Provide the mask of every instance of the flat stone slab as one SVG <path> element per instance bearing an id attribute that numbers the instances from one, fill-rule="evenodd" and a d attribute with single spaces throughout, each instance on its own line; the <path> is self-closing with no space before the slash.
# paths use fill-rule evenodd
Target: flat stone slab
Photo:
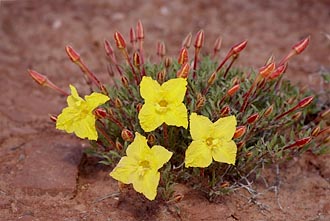
<path id="1" fill-rule="evenodd" d="M 82 141 L 73 138 L 69 135 L 60 135 L 56 136 L 43 137 L 39 139 L 35 139 L 21 146 L 25 153 L 25 157 L 20 164 L 20 169 L 13 180 L 13 185 L 20 188 L 27 189 L 29 194 L 47 192 L 51 194 L 55 194 L 59 192 L 71 194 L 75 191 L 78 174 L 78 168 L 82 155 Z"/>

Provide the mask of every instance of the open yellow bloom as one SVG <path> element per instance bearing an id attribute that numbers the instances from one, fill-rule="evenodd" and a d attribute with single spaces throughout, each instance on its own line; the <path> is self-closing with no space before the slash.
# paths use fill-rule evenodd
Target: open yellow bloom
<path id="1" fill-rule="evenodd" d="M 67 99 L 68 107 L 64 108 L 61 114 L 57 117 L 56 126 L 57 129 L 66 131 L 68 133 L 75 133 L 77 137 L 83 138 L 87 138 L 90 140 L 97 140 L 98 136 L 95 126 L 95 117 L 92 111 L 97 107 L 102 104 L 106 102 L 110 99 L 108 96 L 95 92 L 90 95 L 85 96 L 85 100 L 81 98 L 78 94 L 76 88 L 70 84 L 71 94 Z"/>
<path id="2" fill-rule="evenodd" d="M 178 126 L 182 126 L 186 129 L 188 125 L 188 121 L 187 110 L 184 104 L 182 103 L 186 92 L 187 79 L 179 78 L 172 79 L 166 82 L 161 85 L 155 80 L 150 77 L 143 77 L 140 86 L 140 91 L 142 98 L 144 98 L 145 102 L 140 111 L 138 116 L 141 126 L 144 131 L 149 132 L 154 130 L 165 122 L 168 125 Z"/>
<path id="3" fill-rule="evenodd" d="M 147 145 L 147 139 L 143 136 L 136 132 L 134 141 L 129 145 L 126 151 L 127 156 L 122 157 L 118 164 L 110 174 L 110 176 L 119 181 L 126 184 L 133 184 L 133 188 L 138 192 L 143 194 L 150 200 L 154 200 L 157 194 L 157 188 L 160 178 L 160 173 L 157 171 L 167 162 L 168 162 L 172 155 L 172 152 L 168 151 L 163 146 L 156 145 L 151 148 Z"/>
<path id="4" fill-rule="evenodd" d="M 237 148 L 235 143 L 232 139 L 236 129 L 236 124 L 237 124 L 235 116 L 231 116 L 218 119 L 214 124 L 206 117 L 192 113 L 190 117 L 190 132 L 193 140 L 186 151 L 185 167 L 208 167 L 212 162 L 212 158 L 216 161 L 235 165 L 235 163 Z"/>

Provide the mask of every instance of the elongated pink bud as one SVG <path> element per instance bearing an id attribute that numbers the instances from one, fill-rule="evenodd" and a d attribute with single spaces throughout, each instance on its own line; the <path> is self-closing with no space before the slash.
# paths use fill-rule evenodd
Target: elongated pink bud
<path id="1" fill-rule="evenodd" d="M 201 30 L 196 34 L 196 37 L 194 47 L 199 49 L 203 46 L 204 42 L 204 32 L 205 31 Z"/>
<path id="2" fill-rule="evenodd" d="M 228 115 L 230 112 L 230 107 L 226 105 L 226 106 L 223 107 L 220 111 L 220 117 L 224 117 Z"/>
<path id="3" fill-rule="evenodd" d="M 300 139 L 295 142 L 295 146 L 300 147 L 301 147 L 305 145 L 306 145 L 311 142 L 312 138 L 311 137 L 308 137 Z"/>
<path id="4" fill-rule="evenodd" d="M 264 116 L 267 117 L 273 112 L 274 106 L 275 105 L 272 105 L 268 107 L 264 113 Z"/>
<path id="5" fill-rule="evenodd" d="M 313 101 L 314 97 L 313 96 L 309 96 L 301 100 L 298 104 L 299 108 L 303 108 L 307 106 Z"/>
<path id="6" fill-rule="evenodd" d="M 274 71 L 275 67 L 275 63 L 273 62 L 271 63 L 270 63 L 266 65 L 259 69 L 259 74 L 264 78 L 266 78 Z"/>
<path id="7" fill-rule="evenodd" d="M 141 58 L 139 53 L 138 52 L 134 52 L 133 55 L 133 64 L 135 67 L 139 67 L 141 64 Z"/>
<path id="8" fill-rule="evenodd" d="M 139 20 L 137 24 L 137 38 L 141 40 L 142 39 L 144 39 L 144 29 L 141 21 Z"/>
<path id="9" fill-rule="evenodd" d="M 44 86 L 46 84 L 48 80 L 46 76 L 39 73 L 33 70 L 28 70 L 28 72 L 31 78 L 36 81 L 39 85 Z"/>
<path id="10" fill-rule="evenodd" d="M 295 50 L 296 54 L 300 54 L 301 53 L 306 49 L 309 44 L 310 38 L 310 36 L 306 37 L 305 39 L 303 39 L 293 46 L 292 49 Z"/>
<path id="11" fill-rule="evenodd" d="M 123 37 L 120 33 L 116 31 L 114 34 L 114 40 L 115 38 L 116 45 L 118 49 L 122 49 L 126 48 L 126 43 Z"/>
<path id="12" fill-rule="evenodd" d="M 49 117 L 51 121 L 56 123 L 57 121 L 57 116 L 55 115 L 51 115 L 50 113 Z"/>
<path id="13" fill-rule="evenodd" d="M 235 45 L 231 48 L 231 50 L 233 53 L 234 54 L 239 54 L 247 45 L 248 41 L 246 40 L 242 42 Z"/>
<path id="14" fill-rule="evenodd" d="M 214 54 L 216 54 L 220 51 L 222 43 L 222 39 L 220 35 L 216 40 L 214 45 L 214 49 L 212 50 L 214 50 Z"/>
<path id="15" fill-rule="evenodd" d="M 319 126 L 317 126 L 314 128 L 313 129 L 311 132 L 311 136 L 315 137 L 318 136 L 321 130 Z"/>
<path id="16" fill-rule="evenodd" d="M 172 58 L 167 56 L 166 56 L 164 60 L 164 65 L 167 69 L 168 68 L 171 66 L 172 62 Z"/>
<path id="17" fill-rule="evenodd" d="M 209 78 L 208 81 L 208 85 L 213 85 L 215 81 L 217 74 L 216 72 L 213 72 Z"/>
<path id="18" fill-rule="evenodd" d="M 183 47 L 180 51 L 179 57 L 178 59 L 178 63 L 182 65 L 188 62 L 188 52 L 187 48 Z"/>
<path id="19" fill-rule="evenodd" d="M 188 49 L 189 49 L 190 45 L 191 47 L 192 37 L 192 33 L 190 32 L 185 38 L 182 43 L 182 47 L 184 47 Z"/>
<path id="20" fill-rule="evenodd" d="M 238 84 L 236 85 L 235 85 L 227 91 L 227 93 L 229 96 L 233 96 L 240 88 L 240 85 Z"/>
<path id="21" fill-rule="evenodd" d="M 107 40 L 104 41 L 104 46 L 107 56 L 112 57 L 113 57 L 114 53 L 114 51 L 109 41 Z"/>
<path id="22" fill-rule="evenodd" d="M 183 78 L 187 78 L 188 77 L 190 68 L 189 63 L 185 63 L 185 65 L 184 63 L 178 71 L 176 75 L 179 79 L 179 77 Z"/>
<path id="23" fill-rule="evenodd" d="M 323 111 L 320 115 L 321 118 L 325 118 L 329 113 L 330 115 L 330 109 L 326 109 L 328 110 Z"/>
<path id="24" fill-rule="evenodd" d="M 130 30 L 130 43 L 133 44 L 135 43 L 137 39 L 136 40 L 136 36 L 134 28 L 131 27 Z"/>
<path id="25" fill-rule="evenodd" d="M 284 73 L 287 67 L 287 63 L 285 63 L 281 65 L 274 70 L 273 73 L 270 74 L 269 77 L 270 80 L 274 79 L 278 77 Z"/>
<path id="26" fill-rule="evenodd" d="M 164 57 L 166 52 L 166 50 L 164 42 L 157 42 L 157 55 L 161 57 Z"/>
<path id="27" fill-rule="evenodd" d="M 74 62 L 78 62 L 76 61 L 80 60 L 80 55 L 70 46 L 66 46 L 65 49 L 67 54 L 73 63 Z"/>
<path id="28" fill-rule="evenodd" d="M 237 129 L 236 130 L 234 134 L 233 138 L 237 139 L 240 138 L 245 134 L 246 130 L 246 126 L 239 126 L 235 128 Z"/>
<path id="29" fill-rule="evenodd" d="M 259 118 L 259 114 L 258 113 L 254 113 L 256 114 L 253 114 L 247 118 L 247 123 L 252 124 L 256 122 Z"/>

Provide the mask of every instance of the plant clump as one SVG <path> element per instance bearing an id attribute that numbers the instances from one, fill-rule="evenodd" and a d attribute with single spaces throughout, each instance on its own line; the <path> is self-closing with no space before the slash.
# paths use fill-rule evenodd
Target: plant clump
<path id="1" fill-rule="evenodd" d="M 284 162 L 307 151 L 322 153 L 329 151 L 329 126 L 322 120 L 330 114 L 330 110 L 321 111 L 321 106 L 316 104 L 317 96 L 292 84 L 283 78 L 289 59 L 301 53 L 309 45 L 309 36 L 295 44 L 286 56 L 278 62 L 271 56 L 259 70 L 235 68 L 234 64 L 247 45 L 247 41 L 243 41 L 233 46 L 224 58 L 218 61 L 222 38 L 217 38 L 212 55 L 202 55 L 201 51 L 204 45 L 204 30 L 197 32 L 192 48 L 192 35 L 188 34 L 184 40 L 179 55 L 172 57 L 166 56 L 165 43 L 157 42 L 157 62 L 146 60 L 143 44 L 145 38 L 143 24 L 139 21 L 136 29 L 130 28 L 130 45 L 118 31 L 114 35 L 114 42 L 123 59 L 119 59 L 110 42 L 106 40 L 104 45 L 111 72 L 116 73 L 117 77 L 112 85 L 101 82 L 82 60 L 79 54 L 70 46 L 65 47 L 70 60 L 82 70 L 93 93 L 81 98 L 74 86 L 70 85 L 71 95 L 58 87 L 47 78 L 35 71 L 29 70 L 29 75 L 41 85 L 47 86 L 66 96 L 68 105 L 59 116 L 52 115 L 51 119 L 56 123 L 56 128 L 90 140 L 90 148 L 86 149 L 87 154 L 99 157 L 101 163 L 115 167 L 109 175 L 123 184 L 132 184 L 134 189 L 153 201 L 157 195 L 167 200 L 171 198 L 173 191 L 172 186 L 176 183 L 183 183 L 207 193 L 210 198 L 233 190 L 256 178 L 266 165 Z"/>

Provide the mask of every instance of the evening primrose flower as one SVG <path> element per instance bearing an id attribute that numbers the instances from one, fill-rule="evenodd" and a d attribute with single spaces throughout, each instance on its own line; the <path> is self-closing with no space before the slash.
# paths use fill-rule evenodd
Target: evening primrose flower
<path id="1" fill-rule="evenodd" d="M 172 155 L 172 152 L 168 151 L 163 146 L 156 145 L 151 148 L 147 145 L 147 139 L 143 136 L 136 132 L 134 141 L 128 146 L 126 152 L 127 156 L 122 157 L 118 164 L 110 174 L 110 176 L 119 181 L 125 184 L 133 184 L 133 188 L 138 192 L 143 194 L 150 200 L 154 200 L 157 194 L 157 188 L 160 178 L 160 173 L 157 171 L 167 162 L 168 162 Z"/>
<path id="2" fill-rule="evenodd" d="M 140 91 L 142 98 L 144 98 L 145 102 L 140 111 L 138 116 L 141 126 L 144 131 L 149 132 L 154 130 L 165 122 L 167 125 L 180 126 L 187 128 L 188 122 L 187 110 L 184 104 L 182 103 L 185 95 L 186 91 L 187 80 L 182 78 L 177 78 L 169 80 L 161 85 L 155 80 L 150 77 L 146 77 L 144 76 L 141 82 L 140 87 Z"/>
<path id="3" fill-rule="evenodd" d="M 68 133 L 75 133 L 77 137 L 83 138 L 87 138 L 90 140 L 97 140 L 98 136 L 95 125 L 96 118 L 92 112 L 95 108 L 102 104 L 106 103 L 110 99 L 108 96 L 95 92 L 90 95 L 86 96 L 85 95 L 85 99 L 81 98 L 78 94 L 76 88 L 72 85 L 70 85 L 71 93 L 67 98 L 68 107 L 64 108 L 61 114 L 57 117 L 56 126 L 57 129 L 66 131 Z"/>
<path id="4" fill-rule="evenodd" d="M 235 165 L 235 163 L 237 148 L 235 143 L 232 139 L 236 129 L 236 124 L 237 124 L 235 116 L 230 116 L 218 119 L 215 123 L 212 123 L 207 117 L 199 115 L 193 112 L 190 116 L 190 131 L 193 141 L 186 150 L 185 167 L 208 167 L 212 162 L 212 158 L 216 161 Z"/>

